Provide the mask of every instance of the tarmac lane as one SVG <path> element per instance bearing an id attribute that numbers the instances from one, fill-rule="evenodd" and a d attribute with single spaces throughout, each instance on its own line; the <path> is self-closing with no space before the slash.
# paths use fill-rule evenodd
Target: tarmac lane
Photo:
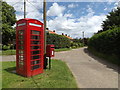
<path id="1" fill-rule="evenodd" d="M 114 90 L 113 88 L 118 88 L 120 83 L 120 77 L 119 73 L 120 74 L 118 66 L 115 65 L 107 62 L 98 58 L 99 57 L 96 57 L 90 53 L 88 52 L 87 47 L 83 47 L 85 48 L 74 49 L 69 51 L 57 52 L 55 53 L 55 57 L 52 59 L 59 59 L 65 61 L 72 72 L 77 81 L 79 89 L 80 88 L 107 88 L 111 90 L 113 89 Z"/>

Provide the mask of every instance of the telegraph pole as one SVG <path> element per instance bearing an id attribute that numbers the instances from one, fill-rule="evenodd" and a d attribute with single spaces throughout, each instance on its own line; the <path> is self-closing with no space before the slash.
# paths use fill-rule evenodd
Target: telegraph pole
<path id="1" fill-rule="evenodd" d="M 24 0 L 24 18 L 26 18 L 26 0 Z"/>
<path id="2" fill-rule="evenodd" d="M 43 11 L 44 15 L 43 13 L 44 25 L 44 54 L 46 54 L 46 0 L 44 0 Z"/>
<path id="3" fill-rule="evenodd" d="M 83 46 L 84 44 L 84 31 L 82 32 L 83 34 Z"/>
<path id="4" fill-rule="evenodd" d="M 44 3 L 43 8 L 43 13 L 44 25 L 44 69 L 47 69 L 48 59 L 47 61 L 46 54 L 46 0 L 44 0 L 43 5 Z M 50 63 L 50 60 L 49 61 Z"/>

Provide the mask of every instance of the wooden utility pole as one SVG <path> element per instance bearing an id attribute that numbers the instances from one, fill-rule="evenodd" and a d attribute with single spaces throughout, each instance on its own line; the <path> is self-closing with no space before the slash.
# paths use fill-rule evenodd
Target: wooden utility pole
<path id="1" fill-rule="evenodd" d="M 44 54 L 46 54 L 46 0 L 44 0 L 43 11 L 44 15 L 43 13 L 44 25 Z"/>
<path id="2" fill-rule="evenodd" d="M 83 34 L 83 46 L 84 44 L 84 31 L 82 32 Z"/>
<path id="3" fill-rule="evenodd" d="M 24 18 L 26 18 L 26 0 L 24 0 Z"/>

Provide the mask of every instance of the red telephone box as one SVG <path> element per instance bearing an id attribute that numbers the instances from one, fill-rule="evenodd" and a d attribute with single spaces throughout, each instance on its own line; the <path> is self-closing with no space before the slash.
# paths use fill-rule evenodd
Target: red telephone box
<path id="1" fill-rule="evenodd" d="M 28 77 L 42 73 L 43 73 L 43 67 L 44 51 L 44 34 L 43 23 L 37 20 L 33 19 L 22 19 L 18 21 L 17 20 L 16 33 L 16 71 L 17 73 L 26 77 Z"/>

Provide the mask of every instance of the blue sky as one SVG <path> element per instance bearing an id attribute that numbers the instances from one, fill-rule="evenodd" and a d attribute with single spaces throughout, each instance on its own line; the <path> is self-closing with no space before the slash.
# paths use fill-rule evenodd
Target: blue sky
<path id="1" fill-rule="evenodd" d="M 101 29 L 101 23 L 106 19 L 106 15 L 112 10 L 117 8 L 116 7 L 120 5 L 118 2 L 110 2 L 109 1 L 107 2 L 47 2 L 47 26 L 50 30 L 54 30 L 59 34 L 63 34 L 61 33 L 67 34 L 74 38 L 78 38 L 82 37 L 82 33 L 84 30 L 85 34 L 85 37 L 90 37 L 99 30 Z M 32 18 L 37 19 L 43 22 L 43 15 L 42 11 L 43 7 L 43 3 L 42 2 L 38 2 L 34 0 L 27 0 L 27 18 Z M 23 18 L 23 2 L 20 1 L 22 0 L 16 0 L 16 2 L 12 0 L 11 1 L 5 0 L 7 2 L 14 7 L 16 11 L 17 17 L 18 20 Z"/>

